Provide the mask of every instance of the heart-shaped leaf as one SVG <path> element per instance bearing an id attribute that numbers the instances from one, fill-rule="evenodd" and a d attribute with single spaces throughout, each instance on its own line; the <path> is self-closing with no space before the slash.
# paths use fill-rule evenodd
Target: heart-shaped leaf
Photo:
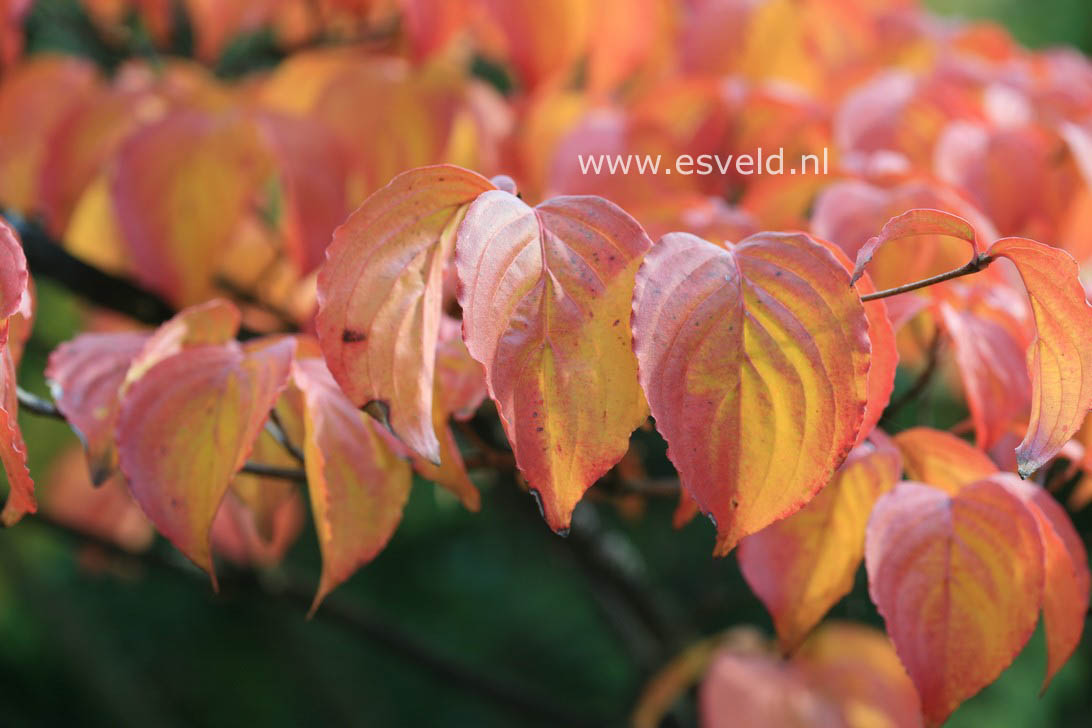
<path id="1" fill-rule="evenodd" d="M 336 232 L 319 275 L 317 332 L 330 372 L 352 402 L 380 418 L 415 453 L 439 464 L 440 446 L 433 429 L 432 410 L 434 368 L 442 308 L 443 273 L 451 255 L 457 227 L 469 202 L 494 186 L 482 176 L 449 164 L 406 171 L 369 197 Z"/>
<path id="2" fill-rule="evenodd" d="M 340 390 L 321 359 L 301 359 L 293 364 L 292 381 L 303 395 L 305 440 L 303 444 L 311 503 L 323 561 L 321 581 L 311 609 L 312 614 L 328 593 L 382 550 L 400 521 L 411 483 L 411 471 L 408 463 L 394 452 L 375 429 L 375 424 L 358 411 Z"/>
<path id="3" fill-rule="evenodd" d="M 742 540 L 736 553 L 745 579 L 773 617 L 783 651 L 792 651 L 835 603 L 851 590 L 864 553 L 865 530 L 873 505 L 880 496 L 894 486 L 901 473 L 900 454 L 888 438 L 877 431 L 874 441 L 857 446 L 829 484 L 801 510 Z"/>
<path id="4" fill-rule="evenodd" d="M 135 498 L 158 530 L 207 573 L 217 585 L 211 558 L 209 532 L 215 516 L 234 475 L 242 468 L 287 379 L 296 343 L 289 338 L 244 348 L 234 343 L 216 346 L 202 346 L 186 349 L 155 364 L 131 386 L 123 399 L 117 427 L 119 461 Z"/>
<path id="5" fill-rule="evenodd" d="M 484 365 L 489 393 L 496 404 L 518 465 L 539 501 L 546 521 L 557 532 L 568 528 L 572 511 L 588 487 L 615 464 L 628 449 L 629 436 L 648 415 L 638 382 L 628 320 L 635 273 L 651 242 L 638 223 L 614 204 L 598 197 L 558 197 L 533 208 L 511 194 L 499 190 L 483 194 L 471 205 L 458 235 L 456 259 L 466 345 L 471 356 Z"/>
<path id="6" fill-rule="evenodd" d="M 726 250 L 694 236 L 676 233 L 664 236 L 647 257 L 638 274 L 633 305 L 634 345 L 640 367 L 640 380 L 660 432 L 669 444 L 668 454 L 680 474 L 682 484 L 718 526 L 717 554 L 726 554 L 743 537 L 795 512 L 829 481 L 858 438 L 867 399 L 870 348 L 867 316 L 844 268 L 827 249 L 803 234 L 762 233 L 748 238 Z"/>
<path id="7" fill-rule="evenodd" d="M 906 481 L 878 500 L 869 523 L 866 538 L 866 561 L 872 599 L 885 619 L 887 630 L 922 699 L 923 712 L 930 725 L 940 725 L 960 703 L 994 680 L 1007 667 L 1028 640 L 1036 623 L 1043 592 L 1043 553 L 1036 521 L 1018 498 L 999 483 L 985 480 L 963 487 L 955 496 L 927 485 Z"/>

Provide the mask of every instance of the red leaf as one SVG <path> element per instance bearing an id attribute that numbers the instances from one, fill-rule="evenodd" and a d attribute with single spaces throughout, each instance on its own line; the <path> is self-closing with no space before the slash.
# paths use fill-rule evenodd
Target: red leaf
<path id="1" fill-rule="evenodd" d="M 319 275 L 317 332 L 329 369 L 350 400 L 377 416 L 416 453 L 436 463 L 440 461 L 439 443 L 433 430 L 432 411 L 434 367 L 441 314 L 443 272 L 455 241 L 455 231 L 469 202 L 493 186 L 488 180 L 472 172 L 447 164 L 407 171 L 368 198 L 336 232 Z"/>
<path id="2" fill-rule="evenodd" d="M 130 135 L 118 150 L 109 171 L 110 189 L 120 231 L 138 280 L 180 306 L 206 300 L 211 292 L 213 275 L 237 228 L 262 183 L 271 175 L 269 152 L 261 143 L 255 125 L 238 115 L 219 116 L 197 111 L 172 114 Z"/>
<path id="3" fill-rule="evenodd" d="M 856 444 L 864 442 L 876 427 L 890 401 L 893 390 L 899 359 L 894 326 L 889 315 L 886 301 L 881 299 L 863 303 L 868 323 L 868 329 L 871 346 L 871 360 L 868 376 L 868 400 Z M 830 251 L 847 272 L 852 271 L 853 265 L 841 249 L 828 241 L 818 238 L 812 238 Z M 855 284 L 858 293 L 865 295 L 877 291 L 868 273 L 863 273 Z"/>
<path id="4" fill-rule="evenodd" d="M 400 521 L 411 483 L 410 466 L 389 448 L 371 421 L 365 418 L 341 392 L 321 359 L 303 359 L 293 364 L 292 377 L 303 396 L 305 432 L 304 449 L 311 504 L 323 561 L 321 580 L 311 610 L 312 614 L 328 593 L 345 580 L 358 568 L 373 559 L 385 546 Z"/>
<path id="5" fill-rule="evenodd" d="M 242 468 L 287 378 L 296 343 L 288 338 L 263 347 L 253 346 L 246 349 L 234 344 L 188 348 L 155 364 L 129 389 L 122 402 L 117 431 L 120 466 L 129 481 L 133 495 L 160 532 L 207 573 L 217 585 L 210 552 L 210 527 L 233 477 Z"/>
<path id="6" fill-rule="evenodd" d="M 1008 666 L 1030 637 L 1035 625 L 1043 592 L 1043 553 L 1036 521 L 1020 501 L 1000 483 L 984 480 L 963 488 L 955 496 L 919 483 L 905 482 L 878 500 L 869 523 L 866 540 L 866 561 L 872 598 L 885 620 L 888 632 L 921 697 L 925 716 L 931 725 L 941 724 L 960 703 L 994 680 Z"/>
<path id="7" fill-rule="evenodd" d="M 980 448 L 990 449 L 1009 429 L 1013 421 L 1025 415 L 1030 401 L 1031 387 L 1028 376 L 1025 353 L 1027 342 L 1021 322 L 1008 310 L 987 300 L 968 299 L 951 303 L 943 301 L 939 304 L 939 322 L 947 332 L 955 348 L 955 358 L 966 393 L 967 401 L 975 427 L 976 441 Z"/>
<path id="8" fill-rule="evenodd" d="M 37 504 L 34 494 L 34 485 L 27 467 L 27 448 L 17 421 L 18 404 L 15 369 L 10 348 L 5 345 L 0 347 L 0 429 L 0 456 L 9 485 L 9 495 L 0 516 L 0 522 L 9 527 L 20 521 L 23 515 L 36 512 Z"/>
<path id="9" fill-rule="evenodd" d="M 87 333 L 61 345 L 50 354 L 45 375 L 58 408 L 83 442 L 86 449 L 93 485 L 102 484 L 117 468 L 117 455 L 114 441 L 116 420 L 120 405 L 119 391 L 133 360 L 143 350 L 151 335 L 145 332 L 122 332 L 118 333 Z"/>
<path id="10" fill-rule="evenodd" d="M 471 206 L 459 232 L 456 259 L 466 344 L 471 356 L 484 365 L 487 383 L 519 466 L 537 497 L 548 525 L 557 532 L 568 528 L 572 511 L 588 487 L 620 460 L 628 448 L 630 435 L 648 415 L 638 382 L 628 322 L 635 272 L 651 242 L 636 221 L 612 203 L 597 197 L 559 197 L 532 208 L 516 197 L 500 190 L 485 193 Z"/>
<path id="11" fill-rule="evenodd" d="M 866 314 L 845 270 L 827 249 L 801 234 L 766 233 L 752 236 L 726 250 L 688 234 L 668 234 L 653 248 L 638 274 L 633 307 L 634 346 L 640 366 L 640 381 L 684 486 L 718 525 L 717 554 L 727 553 L 739 540 L 796 511 L 829 481 L 857 439 L 868 394 L 869 343 Z"/>
<path id="12" fill-rule="evenodd" d="M 26 260 L 21 243 L 17 235 L 4 218 L 0 216 L 0 320 L 9 318 L 18 311 L 28 288 L 29 277 Z"/>
<path id="13" fill-rule="evenodd" d="M 925 235 L 944 235 L 965 240 L 971 245 L 973 255 L 977 256 L 979 252 L 976 235 L 973 226 L 961 217 L 943 211 L 931 209 L 913 209 L 889 220 L 883 227 L 878 235 L 868 240 L 858 252 L 852 278 L 854 282 L 859 279 L 878 248 L 890 242 L 907 238 Z"/>
<path id="14" fill-rule="evenodd" d="M 1035 484 L 1003 474 L 993 478 L 1021 500 L 1036 520 L 1043 549 L 1045 582 L 1042 606 L 1048 657 L 1046 673 L 1042 686 L 1043 691 L 1079 645 L 1089 606 L 1090 577 L 1087 556 L 1083 542 L 1065 511 L 1047 491 Z"/>
<path id="15" fill-rule="evenodd" d="M 1014 263 L 1027 289 L 1036 326 L 1036 338 L 1029 349 L 1027 362 L 1032 384 L 1032 411 L 1026 436 L 1016 450 L 1020 475 L 1026 478 L 1048 462 L 1078 430 L 1092 406 L 1092 312 L 1079 279 L 1077 262 L 1066 252 L 1035 241 L 1017 238 L 1005 238 L 994 243 L 987 252 L 989 257 L 1006 257 Z"/>

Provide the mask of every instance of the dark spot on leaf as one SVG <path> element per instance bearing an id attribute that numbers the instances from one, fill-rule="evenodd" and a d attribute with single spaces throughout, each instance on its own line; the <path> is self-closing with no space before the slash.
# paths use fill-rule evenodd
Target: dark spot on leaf
<path id="1" fill-rule="evenodd" d="M 390 408 L 388 403 L 382 400 L 375 399 L 366 403 L 361 409 L 384 425 L 387 429 L 391 429 L 389 420 L 390 412 Z"/>

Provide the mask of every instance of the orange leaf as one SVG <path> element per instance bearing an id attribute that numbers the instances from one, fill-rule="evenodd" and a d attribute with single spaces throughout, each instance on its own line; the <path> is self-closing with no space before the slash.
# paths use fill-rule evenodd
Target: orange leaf
<path id="1" fill-rule="evenodd" d="M 348 578 L 356 569 L 373 559 L 385 546 L 400 521 L 411 483 L 410 466 L 389 448 L 371 421 L 364 417 L 341 392 L 321 359 L 304 359 L 294 363 L 292 373 L 294 384 L 303 393 L 305 431 L 304 450 L 311 503 L 323 561 L 321 580 L 311 610 L 312 614 L 328 593 Z"/>
<path id="2" fill-rule="evenodd" d="M 686 233 L 666 235 L 652 250 L 638 274 L 633 306 L 634 346 L 640 366 L 640 380 L 683 485 L 718 526 L 717 554 L 726 554 L 742 538 L 799 509 L 834 475 L 857 439 L 868 394 L 869 345 L 867 316 L 844 268 L 827 250 L 803 234 L 757 234 L 726 250 Z"/>
<path id="3" fill-rule="evenodd" d="M 894 325 L 889 317 L 886 301 L 879 299 L 863 303 L 868 323 L 868 329 L 871 346 L 871 360 L 868 376 L 868 400 L 856 444 L 862 443 L 875 429 L 889 403 L 893 390 L 899 359 Z M 820 238 L 812 238 L 827 248 L 848 272 L 853 270 L 853 265 L 846 254 L 837 246 Z M 868 274 L 864 272 L 855 284 L 858 293 L 865 295 L 875 292 L 876 288 Z"/>
<path id="4" fill-rule="evenodd" d="M 866 533 L 866 559 L 872 599 L 885 619 L 888 632 L 921 697 L 925 717 L 932 726 L 942 723 L 960 703 L 994 680 L 1007 667 L 1028 640 L 1035 625 L 1043 593 L 1043 553 L 1036 522 L 1020 500 L 999 483 L 984 479 L 953 494 L 914 482 L 903 482 L 877 502 Z"/>
<path id="5" fill-rule="evenodd" d="M 456 229 L 465 212 L 465 206 L 494 185 L 476 173 L 446 164 L 407 171 L 368 198 L 336 232 L 318 279 L 319 311 L 316 326 L 323 352 L 333 376 L 351 401 L 377 416 L 416 453 L 438 464 L 440 445 L 433 430 L 432 411 L 433 383 L 437 342 L 441 318 L 443 272 L 454 244 Z"/>
<path id="6" fill-rule="evenodd" d="M 857 446 L 829 484 L 801 510 L 742 540 L 736 553 L 745 579 L 772 615 L 783 651 L 792 652 L 835 603 L 851 590 L 864 553 L 865 528 L 874 502 L 897 483 L 901 470 L 899 452 L 882 433 L 876 432 L 872 442 Z"/>
<path id="7" fill-rule="evenodd" d="M 1028 376 L 1025 353 L 1027 341 L 1020 321 L 1001 305 L 993 305 L 987 300 L 969 299 L 954 305 L 944 300 L 939 305 L 939 321 L 950 337 L 975 429 L 977 445 L 990 449 L 1009 429 L 1014 420 L 1025 415 L 1030 400 L 1031 386 Z M 990 293 L 998 293 L 1008 290 L 998 288 Z"/>
<path id="8" fill-rule="evenodd" d="M 638 381 L 628 321 L 636 269 L 651 243 L 637 222 L 617 206 L 599 197 L 559 197 L 532 208 L 516 197 L 500 190 L 483 194 L 469 209 L 458 236 L 456 259 L 465 338 L 469 354 L 484 365 L 487 384 L 519 466 L 537 498 L 549 527 L 561 533 L 568 528 L 573 509 L 586 490 L 626 454 L 630 434 L 645 420 L 648 411 Z"/>
<path id="9" fill-rule="evenodd" d="M 27 319 L 32 316 L 30 294 L 28 290 L 29 276 L 21 243 L 17 235 L 4 219 L 0 217 L 0 456 L 9 486 L 8 498 L 0 515 L 0 521 L 6 526 L 14 525 L 27 513 L 34 513 L 37 508 L 34 492 L 34 485 L 27 467 L 27 449 L 17 420 L 18 404 L 15 357 L 19 352 L 14 352 L 8 343 L 9 325 L 13 317 Z M 22 342 L 17 342 L 17 347 L 21 350 Z"/>
<path id="10" fill-rule="evenodd" d="M 879 630 L 860 624 L 844 622 L 826 622 L 817 629 L 794 655 L 793 662 L 814 686 L 841 705 L 849 726 L 864 728 L 881 725 L 893 728 L 919 728 L 922 722 L 920 700 L 888 637 Z"/>
<path id="11" fill-rule="evenodd" d="M 797 667 L 772 655 L 754 654 L 738 654 L 725 650 L 715 657 L 700 689 L 699 700 L 702 728 L 757 728 L 765 726 L 776 726 L 788 728 L 847 728 L 840 706 L 809 683 Z"/>
<path id="12" fill-rule="evenodd" d="M 1029 512 L 1035 517 L 1043 549 L 1045 582 L 1042 606 L 1048 657 L 1046 673 L 1042 686 L 1043 691 L 1079 645 L 1089 605 L 1090 577 L 1086 550 L 1082 541 L 1065 511 L 1050 494 L 1040 486 L 1002 473 L 993 478 L 1023 501 Z"/>
<path id="13" fill-rule="evenodd" d="M 217 586 L 210 553 L 210 527 L 234 475 L 242 468 L 280 392 L 287 380 L 295 343 L 287 338 L 266 346 L 242 348 L 233 342 L 218 346 L 200 346 L 184 350 L 155 364 L 130 387 L 122 402 L 117 429 L 120 466 L 129 481 L 133 495 L 159 531 L 208 574 Z"/>
<path id="14" fill-rule="evenodd" d="M 0 457 L 9 485 L 9 495 L 0 516 L 0 522 L 9 527 L 15 524 L 27 513 L 37 512 L 37 504 L 34 494 L 34 484 L 27 467 L 27 450 L 17 419 L 18 404 L 15 369 L 10 348 L 4 344 L 0 349 L 0 412 Z"/>
<path id="15" fill-rule="evenodd" d="M 1051 459 L 1077 431 L 1092 406 L 1092 312 L 1079 279 L 1077 262 L 1065 251 L 1028 239 L 1006 238 L 994 243 L 987 252 L 991 258 L 1005 257 L 1015 265 L 1027 290 L 1036 326 L 1036 337 L 1028 351 L 1027 364 L 1032 384 L 1032 411 L 1026 436 L 1016 450 L 1019 471 L 1022 477 L 1028 477 Z"/>
<path id="16" fill-rule="evenodd" d="M 19 310 L 28 287 L 29 277 L 25 255 L 17 232 L 0 216 L 0 320 L 6 320 Z"/>
<path id="17" fill-rule="evenodd" d="M 868 240 L 858 252 L 852 278 L 854 282 L 859 278 L 877 250 L 886 243 L 907 238 L 928 235 L 943 235 L 965 240 L 971 245 L 973 255 L 977 256 L 979 252 L 976 235 L 973 226 L 961 217 L 935 209 L 913 209 L 889 220 L 883 227 L 878 235 Z"/>
<path id="18" fill-rule="evenodd" d="M 99 486 L 117 469 L 117 456 L 114 441 L 116 420 L 120 405 L 119 393 L 132 361 L 143 350 L 151 335 L 144 332 L 119 332 L 115 333 L 87 333 L 61 345 L 50 354 L 45 374 L 57 406 L 86 448 L 92 483 Z"/>
<path id="19" fill-rule="evenodd" d="M 138 280 L 180 306 L 206 299 L 212 288 L 212 278 L 233 234 L 262 182 L 270 176 L 269 153 L 260 142 L 255 126 L 241 117 L 192 111 L 173 114 L 141 129 L 127 138 L 116 154 L 110 175 L 110 188 L 119 226 Z"/>
<path id="20" fill-rule="evenodd" d="M 181 311 L 159 327 L 148 339 L 142 351 L 134 359 L 124 379 L 122 394 L 157 363 L 187 348 L 199 346 L 224 344 L 234 339 L 240 327 L 241 314 L 235 304 L 223 299 L 214 299 Z"/>
<path id="21" fill-rule="evenodd" d="M 963 486 L 988 477 L 999 469 L 985 453 L 951 433 L 926 427 L 915 427 L 899 433 L 892 439 L 901 452 L 904 469 L 907 479 L 928 484 L 955 495 Z"/>

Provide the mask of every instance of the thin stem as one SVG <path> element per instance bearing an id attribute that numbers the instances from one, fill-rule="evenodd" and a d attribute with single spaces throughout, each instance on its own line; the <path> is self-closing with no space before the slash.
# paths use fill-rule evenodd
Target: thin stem
<path id="1" fill-rule="evenodd" d="M 890 403 L 884 412 L 883 419 L 889 421 L 906 405 L 920 397 L 932 380 L 939 366 L 939 357 L 942 340 L 942 333 L 939 326 L 934 333 L 929 347 L 927 364 L 912 385 L 901 395 Z"/>
<path id="2" fill-rule="evenodd" d="M 984 253 L 976 256 L 966 264 L 958 268 L 926 279 L 896 287 L 860 296 L 862 301 L 876 300 L 897 295 L 926 287 L 981 271 L 991 263 L 993 259 Z"/>
<path id="3" fill-rule="evenodd" d="M 283 467 L 253 462 L 246 462 L 240 472 L 258 476 L 288 480 L 303 483 L 307 482 L 306 474 L 303 470 Z"/>
<path id="4" fill-rule="evenodd" d="M 281 420 L 275 408 L 270 413 L 270 418 L 266 424 L 266 429 L 273 438 L 291 455 L 302 464 L 305 460 L 303 452 L 288 436 Z"/>
<path id="5" fill-rule="evenodd" d="M 63 422 L 67 422 L 65 417 L 55 404 L 47 399 L 17 387 L 17 396 L 19 404 L 21 410 L 35 415 L 52 418 Z M 242 467 L 241 472 L 259 476 L 289 480 L 306 484 L 306 473 L 300 469 L 285 468 L 261 463 L 248 462 Z"/>
<path id="6" fill-rule="evenodd" d="M 48 400 L 17 386 L 17 396 L 20 408 L 23 410 L 39 416 L 49 417 L 63 421 L 66 419 L 54 403 Z"/>

